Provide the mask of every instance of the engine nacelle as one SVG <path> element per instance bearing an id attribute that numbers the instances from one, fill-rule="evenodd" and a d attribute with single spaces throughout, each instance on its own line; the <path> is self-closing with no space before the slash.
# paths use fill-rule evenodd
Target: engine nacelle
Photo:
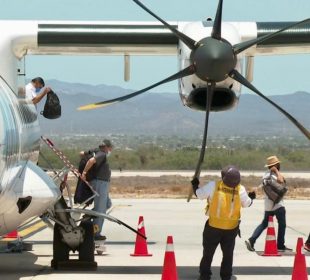
<path id="1" fill-rule="evenodd" d="M 215 112 L 228 110 L 236 106 L 238 102 L 238 98 L 235 93 L 235 92 L 228 88 L 218 87 L 220 88 L 216 88 L 213 95 L 211 107 L 211 111 Z M 193 109 L 198 110 L 205 111 L 206 109 L 206 103 L 207 89 L 206 87 L 202 87 L 200 88 L 194 89 L 187 97 L 185 102 L 186 106 L 187 106 Z"/>
<path id="2" fill-rule="evenodd" d="M 207 82 L 200 79 L 197 75 L 193 74 L 194 75 L 186 76 L 179 80 L 179 90 L 181 99 L 184 105 L 197 110 L 206 110 Z M 237 105 L 240 94 L 241 87 L 239 83 L 229 77 L 224 80 L 216 83 L 211 107 L 211 111 L 223 111 L 228 110 Z M 179 29 L 188 36 L 196 41 L 200 41 L 203 38 L 211 36 L 212 29 L 213 25 L 213 21 L 205 21 L 203 22 L 199 22 L 189 23 L 179 27 Z M 228 23 L 222 23 L 222 37 L 233 45 L 239 43 L 240 43 L 240 36 L 235 26 Z M 191 51 L 184 43 L 180 42 L 179 49 L 179 55 L 178 53 L 180 69 L 185 69 L 193 63 L 191 60 Z M 238 72 L 242 73 L 243 54 L 237 56 L 237 62 L 235 68 Z"/>

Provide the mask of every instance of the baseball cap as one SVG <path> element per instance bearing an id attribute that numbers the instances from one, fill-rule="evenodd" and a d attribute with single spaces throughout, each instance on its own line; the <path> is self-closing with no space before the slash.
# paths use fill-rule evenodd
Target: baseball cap
<path id="1" fill-rule="evenodd" d="M 107 139 L 104 139 L 100 145 L 98 146 L 101 147 L 105 146 L 108 147 L 112 147 L 113 149 L 113 145 L 111 141 Z"/>

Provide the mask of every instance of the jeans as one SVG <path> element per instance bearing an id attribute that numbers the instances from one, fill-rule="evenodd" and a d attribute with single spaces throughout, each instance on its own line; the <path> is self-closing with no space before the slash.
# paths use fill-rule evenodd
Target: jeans
<path id="1" fill-rule="evenodd" d="M 91 184 L 98 193 L 99 195 L 94 198 L 94 206 L 93 210 L 98 212 L 101 213 L 106 214 L 106 210 L 111 206 L 111 201 L 109 197 L 109 183 L 110 182 L 96 179 L 92 181 L 91 180 Z M 104 219 L 102 218 L 95 218 L 94 220 L 94 224 L 98 225 L 99 229 L 99 231 L 95 233 L 95 236 L 99 236 L 102 230 Z"/>
<path id="2" fill-rule="evenodd" d="M 273 211 L 265 211 L 264 218 L 260 225 L 256 228 L 252 235 L 249 239 L 252 244 L 254 245 L 254 244 L 257 239 L 266 228 L 267 229 L 269 216 L 276 216 L 278 223 L 277 248 L 280 249 L 285 247 L 285 240 L 286 220 L 286 211 L 284 207 L 281 207 Z"/>

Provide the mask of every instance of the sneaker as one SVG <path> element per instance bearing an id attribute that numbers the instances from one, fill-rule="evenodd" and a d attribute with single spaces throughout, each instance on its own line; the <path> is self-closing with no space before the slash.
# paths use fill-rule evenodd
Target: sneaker
<path id="1" fill-rule="evenodd" d="M 310 244 L 305 243 L 304 245 L 304 249 L 309 252 L 310 252 Z"/>
<path id="2" fill-rule="evenodd" d="M 107 239 L 106 236 L 97 235 L 99 236 L 95 236 L 94 239 L 94 240 L 98 240 L 105 241 Z"/>
<path id="3" fill-rule="evenodd" d="M 249 251 L 255 251 L 254 245 L 253 242 L 252 242 L 249 240 L 245 240 L 245 242 L 246 246 Z"/>
<path id="4" fill-rule="evenodd" d="M 281 248 L 278 248 L 278 251 L 281 252 L 289 251 L 293 251 L 293 250 L 285 246 Z"/>

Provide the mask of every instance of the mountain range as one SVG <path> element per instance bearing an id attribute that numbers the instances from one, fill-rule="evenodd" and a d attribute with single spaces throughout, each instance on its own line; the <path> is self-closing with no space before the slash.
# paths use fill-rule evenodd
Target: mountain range
<path id="1" fill-rule="evenodd" d="M 105 134 L 156 135 L 165 135 L 194 136 L 202 134 L 204 125 L 205 113 L 194 111 L 182 105 L 178 93 L 154 93 L 150 92 L 127 101 L 104 108 L 90 111 L 76 111 L 78 106 L 121 96 L 134 91 L 115 86 L 99 85 L 92 85 L 77 83 L 69 83 L 56 80 L 46 81 L 58 95 L 62 106 L 62 116 L 55 120 L 48 120 L 40 115 L 39 120 L 43 134 Z M 253 94 L 241 94 L 238 106 L 231 110 L 223 112 L 211 113 L 209 123 L 210 136 L 247 136 L 263 135 L 292 136 L 302 134 L 282 114 L 261 98 Z M 291 94 L 270 96 L 268 97 L 285 109 L 310 130 L 310 115 L 309 111 L 310 99 L 310 93 L 304 92 L 296 92 Z M 42 110 L 44 103 L 42 101 L 37 110 Z"/>

